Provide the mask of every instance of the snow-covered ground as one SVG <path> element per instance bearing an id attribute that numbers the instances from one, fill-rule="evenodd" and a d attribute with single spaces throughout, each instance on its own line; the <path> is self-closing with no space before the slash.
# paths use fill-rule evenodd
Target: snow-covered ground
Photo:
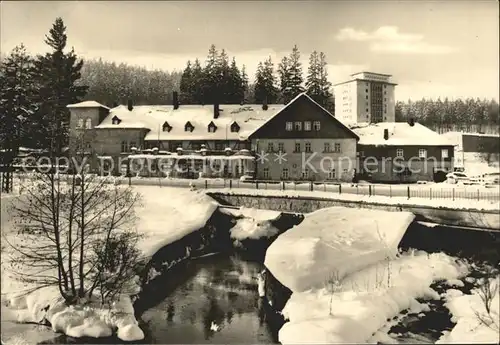
<path id="1" fill-rule="evenodd" d="M 452 319 L 456 324 L 452 331 L 443 335 L 437 342 L 438 344 L 461 343 L 487 343 L 498 344 L 500 337 L 499 329 L 500 323 L 500 316 L 499 311 L 500 303 L 499 276 L 495 279 L 490 279 L 490 288 L 492 293 L 491 306 L 489 314 L 486 309 L 485 304 L 481 297 L 485 295 L 481 287 L 474 289 L 470 295 L 464 295 L 461 291 L 454 289 L 449 289 L 446 294 L 446 306 L 452 315 Z"/>
<path id="2" fill-rule="evenodd" d="M 282 344 L 303 344 L 307 343 L 324 344 L 347 343 L 374 343 L 387 340 L 388 336 L 380 331 L 388 321 L 407 308 L 415 313 L 427 310 L 428 306 L 418 302 L 416 298 L 427 299 L 439 299 L 439 295 L 429 287 L 433 281 L 444 279 L 455 279 L 466 274 L 466 267 L 460 265 L 452 258 L 444 254 L 429 254 L 421 252 L 408 252 L 398 258 L 387 262 L 382 262 L 367 267 L 339 281 L 320 289 L 313 289 L 298 293 L 294 292 L 283 310 L 284 316 L 290 320 L 279 330 L 279 339 Z"/>
<path id="3" fill-rule="evenodd" d="M 139 247 L 143 252 L 145 256 L 150 256 L 163 247 L 178 240 L 186 235 L 203 227 L 214 212 L 218 205 L 218 203 L 201 191 L 194 191 L 172 187 L 140 186 L 134 186 L 133 189 L 142 195 L 142 205 L 136 209 L 136 213 L 139 218 L 138 224 L 138 231 L 145 237 L 139 242 Z"/>
<path id="4" fill-rule="evenodd" d="M 242 207 L 238 209 L 225 208 L 221 211 L 238 218 L 236 224 L 230 231 L 231 238 L 239 241 L 247 239 L 253 239 L 268 238 L 275 235 L 280 231 L 275 227 L 273 226 L 271 222 L 279 217 L 281 213 L 276 211 L 264 210 L 260 210 Z"/>
<path id="5" fill-rule="evenodd" d="M 341 194 L 334 194 L 327 192 L 320 191 L 288 190 L 242 189 L 226 189 L 208 189 L 207 192 L 218 192 L 233 195 L 246 195 L 269 196 L 294 197 L 307 197 L 320 198 L 332 200 L 350 201 L 354 201 L 370 203 L 377 203 L 389 205 L 422 206 L 427 206 L 439 208 L 449 208 L 467 210 L 500 210 L 500 201 L 496 201 L 459 199 L 454 200 L 448 199 L 435 199 L 417 198 L 397 197 L 360 195 L 343 193 Z"/>
<path id="6" fill-rule="evenodd" d="M 6 271 L 2 261 L 1 289 L 2 295 L 2 303 L 8 306 L 2 313 L 2 321 L 29 322 L 39 322 L 45 317 L 52 325 L 54 331 L 62 332 L 73 337 L 103 337 L 110 336 L 116 328 L 118 338 L 126 341 L 141 340 L 144 336 L 135 319 L 131 300 L 128 295 L 122 295 L 117 303 L 110 308 L 103 308 L 91 303 L 87 306 L 67 307 L 61 303 L 58 290 L 53 287 L 46 287 L 27 294 L 35 286 L 18 282 Z M 137 186 L 133 189 L 142 195 L 141 205 L 136 208 L 136 213 L 139 219 L 137 225 L 138 231 L 144 235 L 139 244 L 139 248 L 143 251 L 145 257 L 151 256 L 160 248 L 181 238 L 186 235 L 203 227 L 218 205 L 215 201 L 201 192 L 172 188 L 163 188 L 143 186 Z M 13 233 L 12 223 L 6 210 L 9 203 L 19 199 L 15 197 L 2 198 L 2 233 L 12 243 L 22 240 L 18 235 Z M 57 272 L 48 272 L 47 274 L 57 276 Z M 46 314 L 44 308 L 50 306 Z M 137 291 L 130 291 L 130 295 L 136 293 Z M 31 268 L 22 268 L 26 270 Z"/>
<path id="7" fill-rule="evenodd" d="M 438 300 L 443 297 L 431 287 L 434 282 L 442 281 L 450 287 L 447 296 L 447 304 L 457 324 L 451 333 L 443 335 L 441 342 L 471 341 L 477 343 L 479 339 L 488 342 L 495 342 L 498 338 L 498 326 L 495 331 L 479 325 L 471 310 L 483 311 L 479 297 L 475 294 L 461 297 L 451 286 L 463 286 L 461 279 L 470 271 L 466 263 L 443 253 L 430 254 L 422 251 L 410 250 L 404 253 L 397 253 L 397 245 L 413 218 L 411 214 L 333 207 L 307 214 L 303 222 L 279 236 L 266 253 L 265 265 L 280 282 L 293 291 L 282 312 L 287 321 L 279 332 L 279 341 L 283 344 L 300 344 L 371 343 L 398 343 L 387 334 L 395 319 L 405 310 L 419 316 L 431 310 L 426 300 Z M 492 316 L 498 316 L 498 295 L 493 302 L 497 307 L 492 309 Z M 479 331 L 480 337 L 476 339 L 474 333 Z"/>
<path id="8" fill-rule="evenodd" d="M 321 286 L 330 275 L 341 280 L 344 276 L 387 258 L 394 258 L 398 251 L 397 247 L 407 228 L 414 218 L 414 214 L 407 212 L 393 212 L 374 210 L 368 210 L 340 207 L 333 207 L 318 210 L 306 215 L 303 222 L 279 236 L 271 245 L 266 252 L 265 265 L 280 282 L 295 292 L 301 292 L 313 287 Z"/>

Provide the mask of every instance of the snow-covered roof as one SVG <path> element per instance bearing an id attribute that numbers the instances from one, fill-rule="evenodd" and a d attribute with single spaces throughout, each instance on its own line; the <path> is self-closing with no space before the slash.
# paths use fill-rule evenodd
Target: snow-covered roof
<path id="1" fill-rule="evenodd" d="M 250 104 L 240 105 L 229 105 L 221 104 L 219 107 L 220 111 L 218 119 L 214 119 L 213 105 L 182 105 L 175 111 L 171 105 L 163 106 L 134 106 L 130 112 L 127 107 L 122 105 L 111 109 L 108 115 L 96 128 L 143 128 L 150 129 L 144 139 L 153 141 L 160 140 L 246 140 L 249 134 L 261 126 L 272 116 L 284 107 L 284 105 L 268 105 L 268 110 L 263 110 L 261 105 Z M 238 132 L 231 132 L 231 125 L 235 121 L 240 128 Z M 193 131 L 185 131 L 185 126 L 188 121 L 195 127 Z M 208 132 L 208 126 L 212 121 L 217 128 L 215 132 Z M 163 131 L 163 126 L 167 122 L 171 127 L 170 131 Z M 121 120 L 118 124 L 113 124 L 112 120 L 115 116 Z"/>
<path id="2" fill-rule="evenodd" d="M 426 127 L 416 122 L 412 127 L 406 122 L 382 122 L 384 123 L 370 124 L 358 124 L 350 126 L 353 131 L 360 137 L 359 144 L 364 145 L 372 145 L 381 146 L 385 145 L 389 146 L 406 146 L 410 145 L 427 146 L 444 146 L 448 145 L 453 146 L 454 144 L 448 139 Z M 389 138 L 385 141 L 384 137 L 384 129 L 388 129 Z"/>
<path id="3" fill-rule="evenodd" d="M 109 108 L 95 101 L 83 101 L 83 102 L 72 104 L 67 105 L 68 108 L 90 108 L 101 107 L 99 108 L 109 109 Z"/>

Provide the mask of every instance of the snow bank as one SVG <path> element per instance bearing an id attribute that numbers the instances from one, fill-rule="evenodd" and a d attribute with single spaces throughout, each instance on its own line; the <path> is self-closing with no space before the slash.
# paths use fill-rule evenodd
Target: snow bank
<path id="1" fill-rule="evenodd" d="M 136 213 L 139 218 L 138 225 L 138 231 L 145 236 L 139 243 L 139 248 L 143 251 L 145 256 L 151 256 L 163 247 L 178 240 L 188 234 L 198 230 L 203 227 L 219 205 L 212 198 L 199 191 L 193 191 L 171 187 L 160 188 L 153 186 L 135 186 L 132 188 L 143 196 L 142 205 L 136 209 Z"/>
<path id="2" fill-rule="evenodd" d="M 230 229 L 231 238 L 237 240 L 268 238 L 274 236 L 279 233 L 278 229 L 272 225 L 272 221 L 277 219 L 281 214 L 281 212 L 266 210 L 262 210 L 242 207 L 238 209 L 222 208 L 222 212 L 239 218 L 235 226 Z"/>
<path id="3" fill-rule="evenodd" d="M 441 344 L 458 343 L 493 343 L 498 344 L 500 338 L 499 323 L 500 318 L 499 311 L 500 304 L 498 287 L 499 283 L 499 279 L 491 279 L 491 289 L 497 288 L 495 296 L 492 300 L 490 314 L 488 314 L 479 293 L 479 289 L 474 289 L 470 295 L 463 295 L 460 291 L 452 289 L 448 290 L 445 297 L 447 301 L 445 305 L 449 310 L 452 315 L 452 321 L 457 323 L 451 331 L 443 335 L 437 342 Z"/>
<path id="4" fill-rule="evenodd" d="M 122 295 L 118 301 L 109 307 L 101 307 L 95 302 L 85 305 L 67 306 L 61 298 L 58 289 L 54 287 L 46 287 L 26 295 L 14 296 L 7 300 L 8 308 L 3 309 L 2 321 L 29 322 L 39 323 L 45 319 L 51 323 L 54 332 L 61 332 L 74 338 L 87 337 L 99 338 L 111 336 L 115 329 L 118 338 L 124 341 L 135 341 L 144 339 L 144 333 L 140 328 L 134 314 L 133 304 L 128 296 Z"/>
<path id="5" fill-rule="evenodd" d="M 319 210 L 306 215 L 303 222 L 279 236 L 271 245 L 266 252 L 265 265 L 280 282 L 294 292 L 298 292 L 322 285 L 327 277 L 333 274 L 340 278 L 388 257 L 394 257 L 397 253 L 397 247 L 407 228 L 414 218 L 414 214 L 407 212 L 394 212 L 337 207 L 332 207 Z"/>
<path id="6" fill-rule="evenodd" d="M 306 344 L 363 343 L 367 341 L 392 318 L 405 309 L 418 310 L 426 310 L 425 306 L 418 302 L 416 298 L 439 299 L 439 295 L 429 287 L 433 281 L 444 279 L 455 279 L 466 274 L 466 267 L 457 263 L 453 258 L 441 253 L 433 254 L 411 251 L 392 261 L 375 264 L 350 275 L 333 286 L 333 289 L 326 288 L 293 294 L 283 310 L 283 315 L 290 320 L 279 330 L 279 341 L 283 344 Z"/>

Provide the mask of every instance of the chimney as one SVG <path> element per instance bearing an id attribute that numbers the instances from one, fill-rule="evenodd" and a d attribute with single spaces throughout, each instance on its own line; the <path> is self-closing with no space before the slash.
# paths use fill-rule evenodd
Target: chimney
<path id="1" fill-rule="evenodd" d="M 384 129 L 384 139 L 387 140 L 388 140 L 389 136 L 389 131 L 388 129 Z"/>
<path id="2" fill-rule="evenodd" d="M 130 98 L 128 101 L 128 110 L 131 111 L 133 110 L 133 102 Z"/>
<path id="3" fill-rule="evenodd" d="M 115 108 L 118 107 L 119 104 L 117 102 L 113 102 L 113 106 L 111 107 Z"/>
<path id="4" fill-rule="evenodd" d="M 268 110 L 267 97 L 268 96 L 266 96 L 263 101 L 262 108 L 264 111 Z"/>
<path id="5" fill-rule="evenodd" d="M 220 104 L 216 103 L 214 105 L 214 119 L 217 119 L 218 118 L 220 113 L 219 105 Z"/>
<path id="6" fill-rule="evenodd" d="M 173 93 L 173 109 L 175 110 L 179 108 L 179 100 L 178 93 L 179 92 L 175 91 Z"/>
<path id="7" fill-rule="evenodd" d="M 415 124 L 415 122 L 413 117 L 411 117 L 408 119 L 408 123 L 412 128 Z"/>

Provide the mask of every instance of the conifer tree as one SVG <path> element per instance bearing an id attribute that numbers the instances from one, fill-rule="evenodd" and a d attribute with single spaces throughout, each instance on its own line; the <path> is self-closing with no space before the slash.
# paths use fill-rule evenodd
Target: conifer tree
<path id="1" fill-rule="evenodd" d="M 2 151 L 0 158 L 0 162 L 5 167 L 9 167 L 13 164 L 13 160 L 16 156 L 21 145 L 26 146 L 30 144 L 29 138 L 31 133 L 26 130 L 32 128 L 30 124 L 33 115 L 37 108 L 35 101 L 35 96 L 37 93 L 36 86 L 33 82 L 33 59 L 26 52 L 25 46 L 21 44 L 13 49 L 9 56 L 5 57 L 0 64 L 0 147 Z M 0 188 L 6 192 L 10 192 L 11 180 L 11 172 L 8 168 L 4 177 L 3 184 Z"/>
<path id="2" fill-rule="evenodd" d="M 229 76 L 228 91 L 229 91 L 227 99 L 226 98 L 227 103 L 234 104 L 238 104 L 244 101 L 244 95 L 243 82 L 240 70 L 237 66 L 235 58 L 233 56 L 229 70 Z"/>
<path id="3" fill-rule="evenodd" d="M 297 96 L 300 93 L 304 91 L 303 85 L 303 76 L 302 65 L 300 61 L 300 52 L 296 44 L 293 48 L 289 58 L 290 87 L 290 95 L 292 98 Z"/>
<path id="4" fill-rule="evenodd" d="M 192 61 L 188 60 L 185 68 L 183 71 L 180 82 L 180 95 L 182 102 L 186 104 L 190 104 L 193 103 L 193 89 L 192 85 L 193 81 L 192 74 L 191 62 Z"/>
<path id="5" fill-rule="evenodd" d="M 39 94 L 41 106 L 37 114 L 39 134 L 36 138 L 42 147 L 50 148 L 56 155 L 60 154 L 62 149 L 68 142 L 69 112 L 66 106 L 70 104 L 80 102 L 87 92 L 87 86 L 76 84 L 81 76 L 83 61 L 78 59 L 73 49 L 66 53 L 65 49 L 67 44 L 66 28 L 61 17 L 57 18 L 45 39 L 45 43 L 51 48 L 51 52 L 38 56 L 35 63 L 36 78 L 40 88 Z"/>
<path id="6" fill-rule="evenodd" d="M 280 84 L 280 92 L 283 103 L 286 103 L 293 98 L 292 93 L 291 86 L 291 82 L 290 63 L 288 57 L 284 56 L 282 59 L 278 67 L 278 72 Z"/>

